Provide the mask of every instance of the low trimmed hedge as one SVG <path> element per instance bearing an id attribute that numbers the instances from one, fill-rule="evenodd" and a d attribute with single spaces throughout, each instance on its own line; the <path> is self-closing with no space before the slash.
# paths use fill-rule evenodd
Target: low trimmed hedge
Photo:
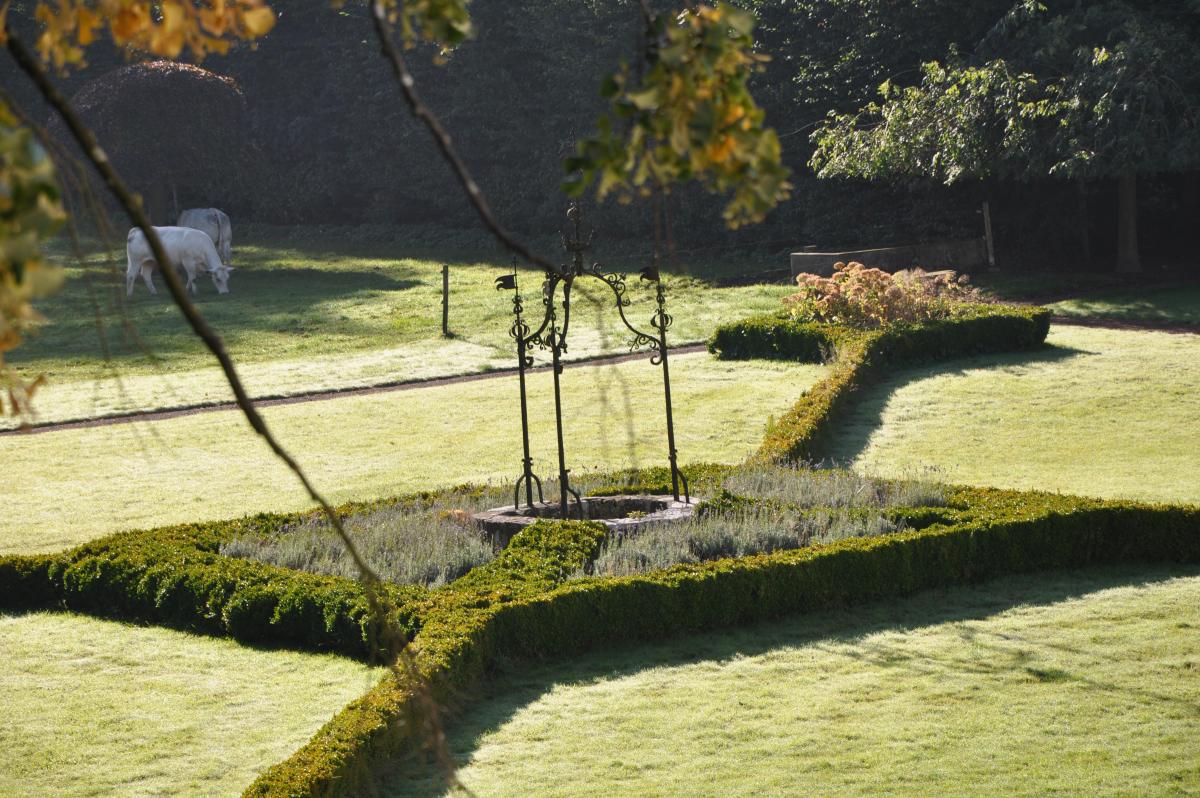
<path id="1" fill-rule="evenodd" d="M 998 305 L 970 305 L 953 318 L 916 324 L 895 324 L 877 330 L 859 331 L 833 325 L 796 321 L 782 314 L 760 316 L 720 326 L 709 340 L 708 349 L 719 358 L 740 359 L 755 357 L 809 361 L 825 360 L 836 349 L 837 355 L 831 374 L 804 393 L 798 402 L 771 427 L 757 455 L 766 460 L 821 461 L 832 427 L 858 398 L 862 390 L 895 368 L 919 362 L 978 354 L 1032 349 L 1043 345 L 1049 330 L 1050 312 L 1044 308 Z"/>
<path id="2" fill-rule="evenodd" d="M 452 701 L 459 690 L 476 680 L 492 662 L 495 649 L 491 620 L 502 607 L 515 602 L 529 601 L 552 590 L 597 554 L 606 528 L 597 522 L 570 522 L 541 520 L 518 533 L 494 561 L 478 567 L 448 587 L 431 592 L 421 614 L 428 619 L 411 647 L 419 673 L 440 705 Z M 407 745 L 420 745 L 418 693 L 389 673 L 369 694 L 351 704 L 322 728 L 304 747 L 260 776 L 247 790 L 245 796 L 307 796 L 373 794 L 372 761 L 395 755 Z"/>
<path id="3" fill-rule="evenodd" d="M 685 565 L 634 577 L 567 579 L 596 556 L 605 533 L 601 524 L 543 520 L 522 531 L 496 559 L 438 590 L 388 587 L 401 627 L 412 636 L 415 667 L 439 705 L 451 704 L 489 669 L 508 659 L 561 656 L 588 648 L 726 626 L 1032 570 L 1123 561 L 1200 562 L 1200 510 L 987 489 L 955 489 L 946 507 L 896 509 L 915 531 L 740 558 Z M 219 555 L 220 543 L 239 534 L 266 534 L 306 517 L 298 512 L 116 535 L 59 555 L 0 558 L 0 610 L 57 605 L 101 615 L 159 623 L 254 641 L 336 651 L 362 657 L 371 654 L 364 595 L 353 580 L 317 576 Z M 1045 341 L 1050 313 L 1040 309 L 980 306 L 946 322 L 862 332 L 794 322 L 780 316 L 760 317 L 717 329 L 709 348 L 722 357 L 780 357 L 817 361 L 836 348 L 840 355 L 831 375 L 813 388 L 772 429 L 758 456 L 773 459 L 817 459 L 823 434 L 861 389 L 888 369 L 920 360 L 1036 347 Z M 260 798 L 370 794 L 379 763 L 417 749 L 424 740 L 422 699 L 403 678 L 389 674 L 367 694 L 348 705 L 292 756 L 263 773 L 245 792 Z M 632 473 L 620 491 L 665 492 L 670 476 L 662 469 Z M 726 466 L 690 466 L 693 487 L 721 482 Z M 388 502 L 345 505 L 340 513 L 362 512 Z"/>
<path id="4" fill-rule="evenodd" d="M 0 557 L 0 611 L 58 607 L 113 619 L 150 623 L 202 633 L 231 637 L 242 642 L 335 652 L 361 659 L 372 658 L 372 625 L 363 586 L 355 580 L 311 574 L 219 554 L 219 544 L 238 535 L 271 533 L 307 517 L 310 513 L 262 514 L 235 521 L 182 525 L 143 532 L 119 533 L 58 555 Z M 423 587 L 383 585 L 390 604 L 397 608 L 394 621 L 411 637 L 420 626 L 415 607 L 428 593 Z M 361 505 L 346 505 L 345 513 L 361 509 Z"/>
<path id="5" fill-rule="evenodd" d="M 847 539 L 828 545 L 674 567 L 645 575 L 563 581 L 564 577 L 596 553 L 603 531 L 586 522 L 540 522 L 515 536 L 502 557 L 430 595 L 430 610 L 413 646 L 419 670 L 439 703 L 450 703 L 491 666 L 506 660 L 563 656 L 606 644 L 620 644 L 765 620 L 792 613 L 816 610 L 1027 571 L 1126 561 L 1200 562 L 1200 507 L 1163 507 L 1044 494 L 984 489 L 958 489 L 925 529 L 880 537 Z M 289 759 L 266 771 L 244 794 L 261 798 L 372 794 L 376 788 L 373 763 L 419 751 L 422 741 L 413 718 L 419 717 L 415 694 L 389 676 L 366 696 L 350 705 Z"/>
<path id="6" fill-rule="evenodd" d="M 22 611 L 46 608 L 54 604 L 59 595 L 50 576 L 50 570 L 56 560 L 52 555 L 37 555 L 29 556 L 18 555 L 0 558 L 0 611 Z"/>

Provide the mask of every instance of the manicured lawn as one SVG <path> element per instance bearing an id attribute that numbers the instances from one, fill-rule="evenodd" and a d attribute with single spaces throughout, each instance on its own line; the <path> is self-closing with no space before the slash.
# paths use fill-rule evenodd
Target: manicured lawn
<path id="1" fill-rule="evenodd" d="M 233 517 L 259 511 L 299 509 L 309 504 L 300 487 L 233 410 L 158 421 L 0 437 L 0 461 L 21 464 L 19 488 L 5 497 L 5 511 L 0 517 L 0 553 L 58 550 L 119 529 Z M 516 376 L 269 408 L 264 413 L 280 439 L 298 456 L 316 482 L 335 501 L 372 498 L 472 481 L 513 480 L 520 474 L 521 449 Z M 700 352 L 671 359 L 678 449 L 683 462 L 739 462 L 757 448 L 769 415 L 779 415 L 825 372 L 822 366 L 764 361 L 722 362 Z M 660 370 L 643 360 L 568 370 L 563 377 L 568 466 L 579 471 L 667 463 Z M 556 469 L 551 376 L 544 372 L 529 377 L 534 466 L 543 477 Z"/>
<path id="2" fill-rule="evenodd" d="M 696 796 L 823 795 L 1184 795 L 1200 790 L 1196 741 L 1200 736 L 1200 571 L 1145 567 L 1031 575 L 723 633 L 691 637 L 641 648 L 601 651 L 568 663 L 514 668 L 491 685 L 486 698 L 448 728 L 462 783 L 480 796 L 692 795 Z M 387 793 L 391 798 L 445 793 L 436 775 L 410 762 Z"/>
<path id="3" fill-rule="evenodd" d="M 254 395 L 263 396 L 474 372 L 515 362 L 511 338 L 511 293 L 495 291 L 493 278 L 510 270 L 509 258 L 491 254 L 432 259 L 426 252 L 407 258 L 404 245 L 365 245 L 334 236 L 291 243 L 285 230 L 237 240 L 230 295 L 218 296 L 210 282 L 201 282 L 198 305 L 226 342 Z M 64 420 L 114 412 L 226 400 L 230 396 L 210 356 L 185 326 L 163 288 L 153 297 L 139 283 L 131 300 L 124 297 L 124 251 L 110 267 L 98 255 L 71 269 L 64 290 L 38 305 L 51 322 L 7 359 L 28 375 L 45 373 L 50 383 L 39 395 L 40 421 Z M 716 288 L 692 275 L 707 273 L 698 267 L 668 276 L 669 309 L 676 321 L 670 333 L 673 342 L 702 341 L 718 323 L 776 307 L 788 286 Z M 621 325 L 602 284 L 584 280 L 574 294 L 570 358 L 625 350 L 630 335 Z M 592 254 L 609 269 L 630 272 L 628 317 L 636 324 L 649 324 L 654 292 L 635 275 L 645 259 L 621 257 L 606 260 L 602 247 Z M 441 264 L 450 263 L 452 340 L 441 338 Z M 539 309 L 540 273 L 520 274 L 528 313 Z M 105 363 L 97 321 L 106 329 L 112 365 Z M 602 314 L 589 298 L 606 301 Z"/>
<path id="4" fill-rule="evenodd" d="M 1049 306 L 1057 314 L 1075 317 L 1098 318 L 1200 326 L 1200 282 L 1192 284 L 1121 290 L 1062 301 Z"/>
<path id="5" fill-rule="evenodd" d="M 205 638 L 159 628 L 137 627 L 70 614 L 41 613 L 0 617 L 0 649 L 5 655 L 0 677 L 0 796 L 238 795 L 258 774 L 298 748 L 330 717 L 376 682 L 381 672 L 344 658 L 244 648 L 229 640 Z"/>
<path id="6" fill-rule="evenodd" d="M 1050 347 L 1039 352 L 970 358 L 907 371 L 871 389 L 838 429 L 832 453 L 837 460 L 883 476 L 914 474 L 935 466 L 938 477 L 948 482 L 1055 491 L 1104 497 L 1200 504 L 1200 336 L 1055 326 L 1048 340 Z"/>

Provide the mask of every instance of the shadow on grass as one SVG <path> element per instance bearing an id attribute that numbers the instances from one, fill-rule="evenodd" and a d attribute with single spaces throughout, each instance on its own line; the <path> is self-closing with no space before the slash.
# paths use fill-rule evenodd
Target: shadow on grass
<path id="1" fill-rule="evenodd" d="M 396 276 L 394 268 L 334 269 L 282 267 L 255 268 L 254 264 L 234 268 L 228 294 L 219 296 L 207 276 L 197 279 L 198 294 L 192 298 L 214 328 L 236 345 L 237 339 L 268 333 L 305 335 L 327 331 L 340 336 L 366 335 L 373 330 L 350 319 L 331 319 L 326 303 L 386 292 L 399 292 L 423 286 L 419 280 Z M 125 298 L 124 274 L 117 279 L 105 274 L 95 282 L 100 317 L 108 331 L 113 356 L 140 355 L 140 350 L 120 327 L 123 314 L 152 353 L 162 356 L 181 351 L 194 352 L 201 347 L 179 315 L 159 276 L 154 277 L 158 295 L 149 295 L 140 277 L 136 282 L 133 297 Z M 55 322 L 47 326 L 12 358 L 13 363 L 49 356 L 59 359 L 98 357 L 97 309 L 83 286 L 68 286 L 67 291 L 42 303 L 41 310 Z"/>
<path id="2" fill-rule="evenodd" d="M 805 647 L 832 649 L 869 665 L 934 675 L 947 681 L 969 673 L 1013 675 L 1041 682 L 1075 681 L 1096 689 L 1174 705 L 1179 709 L 1200 715 L 1200 706 L 1135 684 L 1108 684 L 1063 671 L 1035 668 L 1036 658 L 1029 652 L 1046 649 L 1082 654 L 1078 649 L 968 628 L 959 630 L 963 640 L 995 652 L 990 659 L 936 658 L 889 643 L 863 640 L 880 632 L 913 630 L 946 623 L 980 621 L 1021 606 L 1055 604 L 1109 588 L 1146 586 L 1172 578 L 1200 576 L 1199 566 L 1135 564 L 1009 576 L 982 584 L 922 592 L 906 598 L 802 615 L 727 631 L 718 631 L 649 644 L 598 650 L 569 661 L 527 664 L 509 663 L 495 679 L 484 686 L 463 713 L 447 722 L 447 740 L 457 766 L 465 765 L 488 736 L 508 723 L 518 712 L 555 687 L 588 685 L 629 676 L 651 669 L 670 668 L 763 655 L 779 649 Z M 435 794 L 445 789 L 441 772 L 432 763 L 409 756 L 394 765 L 382 793 L 390 798 Z"/>
<path id="3" fill-rule="evenodd" d="M 1045 346 L 1036 350 L 999 354 L 973 356 L 906 369 L 887 379 L 869 386 L 856 401 L 851 415 L 833 426 L 835 431 L 825 443 L 826 459 L 835 464 L 850 464 L 865 451 L 873 435 L 882 425 L 883 414 L 892 395 L 898 390 L 911 383 L 938 376 L 962 376 L 973 370 L 1037 365 L 1061 362 L 1082 355 L 1096 354 L 1089 351 L 1069 347 Z"/>

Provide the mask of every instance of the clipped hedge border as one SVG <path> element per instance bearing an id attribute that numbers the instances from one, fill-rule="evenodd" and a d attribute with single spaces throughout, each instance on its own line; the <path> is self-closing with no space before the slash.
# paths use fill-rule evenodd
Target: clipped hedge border
<path id="1" fill-rule="evenodd" d="M 954 318 L 918 324 L 896 324 L 878 330 L 862 331 L 831 325 L 797 321 L 779 314 L 754 317 L 719 327 L 708 342 L 709 351 L 721 359 L 742 359 L 756 357 L 818 362 L 838 353 L 831 374 L 804 393 L 796 404 L 771 427 L 757 455 L 764 460 L 821 461 L 834 423 L 842 418 L 864 389 L 898 366 L 968 355 L 1033 349 L 1043 345 L 1049 330 L 1051 312 L 1042 308 L 1000 305 L 970 305 Z"/>
<path id="2" fill-rule="evenodd" d="M 431 592 L 422 613 L 428 620 L 411 645 L 418 672 L 440 704 L 452 701 L 458 690 L 476 680 L 493 661 L 494 648 L 490 619 L 505 605 L 534 599 L 547 593 L 596 556 L 606 531 L 601 523 L 540 520 L 518 533 L 495 560 L 476 568 L 446 588 Z M 298 751 L 260 776 L 246 791 L 244 796 L 320 796 L 374 794 L 372 762 L 395 755 L 409 745 L 419 745 L 417 694 L 389 673 L 375 688 L 340 712 Z"/>
<path id="3" fill-rule="evenodd" d="M 418 667 L 439 701 L 450 702 L 498 660 L 561 656 L 608 643 L 618 644 L 765 620 L 789 614 L 908 594 L 925 588 L 963 584 L 1011 573 L 1125 561 L 1200 562 L 1200 507 L 1167 507 L 988 489 L 958 489 L 952 494 L 945 521 L 916 531 L 734 559 L 684 565 L 639 576 L 565 581 L 566 576 L 594 555 L 604 532 L 584 522 L 541 522 L 516 535 L 504 555 L 430 596 L 431 610 L 413 644 Z M 373 762 L 415 751 L 421 742 L 415 729 L 415 695 L 390 676 L 324 726 L 304 747 L 260 776 L 244 795 L 259 798 L 374 794 Z"/>
<path id="4" fill-rule="evenodd" d="M 604 644 L 703 630 L 1025 571 L 1130 560 L 1200 562 L 1200 507 L 1162 507 L 1013 491 L 960 489 L 916 531 L 756 556 L 680 566 L 637 577 L 566 579 L 595 556 L 604 532 L 596 523 L 542 521 L 519 533 L 497 559 L 439 590 L 393 588 L 401 625 L 412 635 L 416 667 L 439 702 L 449 703 L 501 659 L 559 656 Z M 233 637 L 369 656 L 362 589 L 352 580 L 320 577 L 219 555 L 219 543 L 237 534 L 264 534 L 305 517 L 298 513 L 115 535 L 61 555 L 0 558 L 0 610 L 58 605 L 112 617 L 131 618 Z M 838 350 L 839 360 L 830 376 L 806 393 L 770 433 L 757 456 L 769 459 L 817 459 L 828 426 L 869 382 L 894 366 L 936 358 L 1037 347 L 1048 334 L 1049 312 L 1039 309 L 980 306 L 946 322 L 863 333 L 765 316 L 719 328 L 709 346 L 720 357 L 769 357 L 819 361 Z M 375 764 L 419 746 L 419 713 L 414 692 L 389 674 L 367 694 L 348 705 L 292 756 L 263 773 L 246 791 L 247 796 L 341 796 L 374 792 Z M 663 474 L 650 472 L 639 479 L 647 491 L 662 491 Z M 719 480 L 721 467 L 704 467 L 701 478 Z M 384 502 L 340 507 L 343 513 L 360 512 Z"/>
<path id="5" fill-rule="evenodd" d="M 352 579 L 317 575 L 219 554 L 219 544 L 239 535 L 266 535 L 311 516 L 310 512 L 283 514 L 262 514 L 232 521 L 183 525 L 111 535 L 60 554 L 0 557 L 0 612 L 63 608 L 107 618 L 156 624 L 201 633 L 231 637 L 243 643 L 274 645 L 333 652 L 364 660 L 372 657 L 373 628 L 363 585 Z M 395 620 L 410 637 L 418 630 L 417 604 L 428 594 L 424 587 L 385 585 L 390 604 L 397 608 Z M 360 511 L 372 505 L 352 504 L 339 509 L 345 513 Z"/>

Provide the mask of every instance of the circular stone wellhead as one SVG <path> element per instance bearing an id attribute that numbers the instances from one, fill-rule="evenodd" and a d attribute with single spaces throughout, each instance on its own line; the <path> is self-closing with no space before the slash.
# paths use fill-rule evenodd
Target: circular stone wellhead
<path id="1" fill-rule="evenodd" d="M 588 520 L 603 523 L 611 534 L 626 534 L 648 525 L 681 521 L 692 518 L 696 504 L 676 500 L 670 495 L 617 495 L 597 497 L 584 497 L 581 502 L 572 501 L 567 505 L 570 520 Z M 473 518 L 492 536 L 494 542 L 501 547 L 506 546 L 513 536 L 523 528 L 541 519 L 561 518 L 561 505 L 557 502 L 536 502 L 532 506 L 496 508 L 473 514 Z"/>

